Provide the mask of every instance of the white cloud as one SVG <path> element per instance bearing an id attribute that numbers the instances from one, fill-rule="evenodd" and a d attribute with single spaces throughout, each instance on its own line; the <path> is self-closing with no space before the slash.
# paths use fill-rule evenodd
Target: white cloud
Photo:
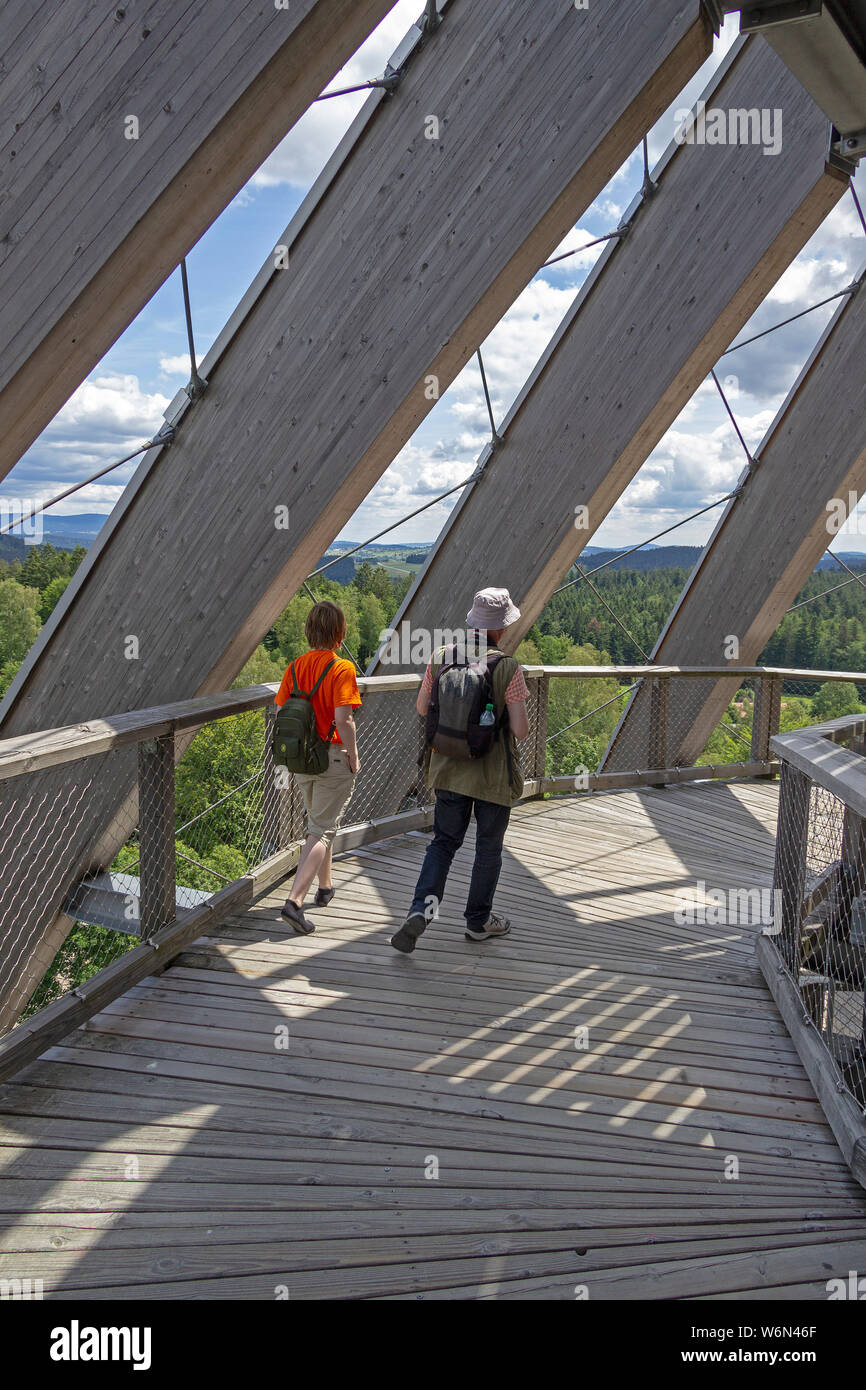
<path id="1" fill-rule="evenodd" d="M 162 374 L 168 376 L 183 376 L 188 378 L 190 374 L 190 359 L 188 354 L 177 354 L 179 355 L 160 357 L 159 364 Z"/>
<path id="2" fill-rule="evenodd" d="M 132 374 L 95 376 L 82 384 L 22 459 L 2 489 L 5 495 L 19 495 L 23 492 L 46 499 L 147 442 L 161 427 L 170 398 L 160 393 L 149 393 L 141 389 L 138 377 Z M 108 478 L 77 493 L 63 509 L 66 514 L 88 510 L 107 510 L 105 503 L 114 504 L 138 462 L 134 459 Z"/>
<path id="3" fill-rule="evenodd" d="M 169 403 L 169 398 L 158 393 L 142 392 L 137 375 L 125 374 L 94 377 L 84 382 L 61 410 L 41 437 L 55 448 L 83 440 L 112 444 L 129 442 L 133 435 L 148 434 L 159 428 L 162 416 Z"/>
<path id="4" fill-rule="evenodd" d="M 251 180 L 252 187 L 286 183 L 306 190 L 312 184 L 335 149 L 369 94 L 361 92 L 318 102 L 311 106 Z M 422 0 L 400 0 L 325 90 L 337 90 L 381 77 L 392 54 L 421 13 L 423 6 Z"/>

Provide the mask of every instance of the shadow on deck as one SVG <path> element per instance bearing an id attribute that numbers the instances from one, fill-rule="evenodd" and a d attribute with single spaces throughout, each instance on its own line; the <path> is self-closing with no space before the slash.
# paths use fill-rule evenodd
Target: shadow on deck
<path id="1" fill-rule="evenodd" d="M 826 1298 L 827 1280 L 866 1267 L 866 1195 L 850 1176 L 751 953 L 753 926 L 676 925 L 674 910 L 699 880 L 720 889 L 770 886 L 777 787 L 755 782 L 624 792 L 524 804 L 513 816 L 497 903 L 515 923 L 510 939 L 477 946 L 463 940 L 460 913 L 468 881 L 470 846 L 456 860 L 443 913 L 410 958 L 394 954 L 387 939 L 408 903 L 427 836 L 412 833 L 346 855 L 334 865 L 338 894 L 312 938 L 297 938 L 281 923 L 277 890 L 200 941 L 161 976 L 142 983 L 0 1090 L 0 1277 L 42 1279 L 46 1298 L 567 1298 Z"/>

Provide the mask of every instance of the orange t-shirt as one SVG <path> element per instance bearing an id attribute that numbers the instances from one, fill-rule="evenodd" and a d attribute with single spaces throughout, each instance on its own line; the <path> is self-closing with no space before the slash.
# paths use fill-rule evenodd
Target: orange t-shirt
<path id="1" fill-rule="evenodd" d="M 327 740 L 336 706 L 348 706 L 359 707 L 361 703 L 353 664 L 348 660 L 336 658 L 335 663 L 324 679 L 313 697 L 313 705 L 317 730 L 322 739 Z M 298 689 L 309 693 L 326 665 L 335 658 L 335 652 L 325 649 L 317 649 L 304 654 L 294 661 Z M 279 690 L 275 698 L 277 706 L 283 705 L 294 687 L 290 665 L 285 671 Z M 335 730 L 332 742 L 341 743 L 339 733 Z"/>

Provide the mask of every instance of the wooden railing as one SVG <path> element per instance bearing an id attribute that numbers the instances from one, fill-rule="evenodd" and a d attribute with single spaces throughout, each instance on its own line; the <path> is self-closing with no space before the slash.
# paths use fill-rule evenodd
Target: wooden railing
<path id="1" fill-rule="evenodd" d="M 866 867 L 866 718 L 856 714 L 771 738 L 771 747 L 781 763 L 780 796 L 774 877 L 774 921 L 757 937 L 756 956 L 853 1175 L 866 1187 Z"/>
<path id="2" fill-rule="evenodd" d="M 0 1079 L 12 1073 L 138 981 L 159 970 L 207 930 L 286 876 L 296 862 L 304 830 L 291 780 L 278 788 L 267 736 L 257 775 L 268 829 L 247 873 L 179 910 L 175 848 L 175 765 L 196 732 L 209 723 L 256 710 L 273 710 L 274 684 L 214 694 L 0 741 L 0 823 L 13 827 L 0 849 L 8 850 L 0 879 L 0 965 L 14 963 L 5 996 L 7 1036 L 0 1041 Z M 530 692 L 531 733 L 521 748 L 526 796 L 658 785 L 702 778 L 768 776 L 778 768 L 769 747 L 778 724 L 781 688 L 789 680 L 866 682 L 864 674 L 727 666 L 691 668 L 645 665 L 592 667 L 525 666 Z M 335 851 L 431 824 L 433 800 L 419 776 L 420 723 L 413 710 L 420 674 L 359 678 L 360 693 L 394 696 L 394 711 L 371 731 L 359 720 L 363 765 L 350 822 L 337 833 Z M 556 682 L 615 681 L 615 700 L 637 682 L 651 683 L 653 716 L 642 766 L 614 774 L 587 770 L 578 776 L 548 773 L 549 752 L 564 731 L 549 728 L 550 693 Z M 134 932 L 142 942 L 22 1022 L 17 1021 L 73 922 L 81 880 L 109 866 L 136 826 L 138 886 Z M 756 683 L 751 746 L 742 762 L 679 767 L 667 757 L 676 724 L 678 682 L 709 679 Z M 397 791 L 393 814 L 365 815 L 364 804 L 382 805 L 381 784 L 386 777 Z M 24 833 L 32 826 L 52 837 L 57 859 L 46 867 L 43 840 L 31 847 Z M 47 822 L 40 808 L 47 803 L 55 819 Z M 75 816 L 63 817 L 75 796 Z M 365 786 L 377 792 L 365 803 Z M 414 733 L 405 737 L 407 719 Z"/>

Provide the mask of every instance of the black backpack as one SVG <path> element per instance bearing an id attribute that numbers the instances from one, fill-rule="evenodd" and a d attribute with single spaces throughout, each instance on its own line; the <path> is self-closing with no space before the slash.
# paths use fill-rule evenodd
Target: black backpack
<path id="1" fill-rule="evenodd" d="M 493 649 L 478 661 L 458 661 L 456 645 L 443 654 L 445 658 L 436 675 L 426 718 L 426 746 L 441 755 L 461 759 L 480 758 L 489 753 L 500 731 L 508 722 L 507 708 L 489 724 L 483 724 L 480 719 L 489 705 L 495 707 L 492 676 L 496 666 L 504 654 Z"/>
<path id="2" fill-rule="evenodd" d="M 327 742 L 317 732 L 312 699 L 327 674 L 336 663 L 333 658 L 324 668 L 310 692 L 298 690 L 294 661 L 290 667 L 293 688 L 283 706 L 279 709 L 276 717 L 272 743 L 275 764 L 286 766 L 290 772 L 317 775 L 325 772 L 329 764 L 329 749 L 336 725 L 332 722 Z"/>

